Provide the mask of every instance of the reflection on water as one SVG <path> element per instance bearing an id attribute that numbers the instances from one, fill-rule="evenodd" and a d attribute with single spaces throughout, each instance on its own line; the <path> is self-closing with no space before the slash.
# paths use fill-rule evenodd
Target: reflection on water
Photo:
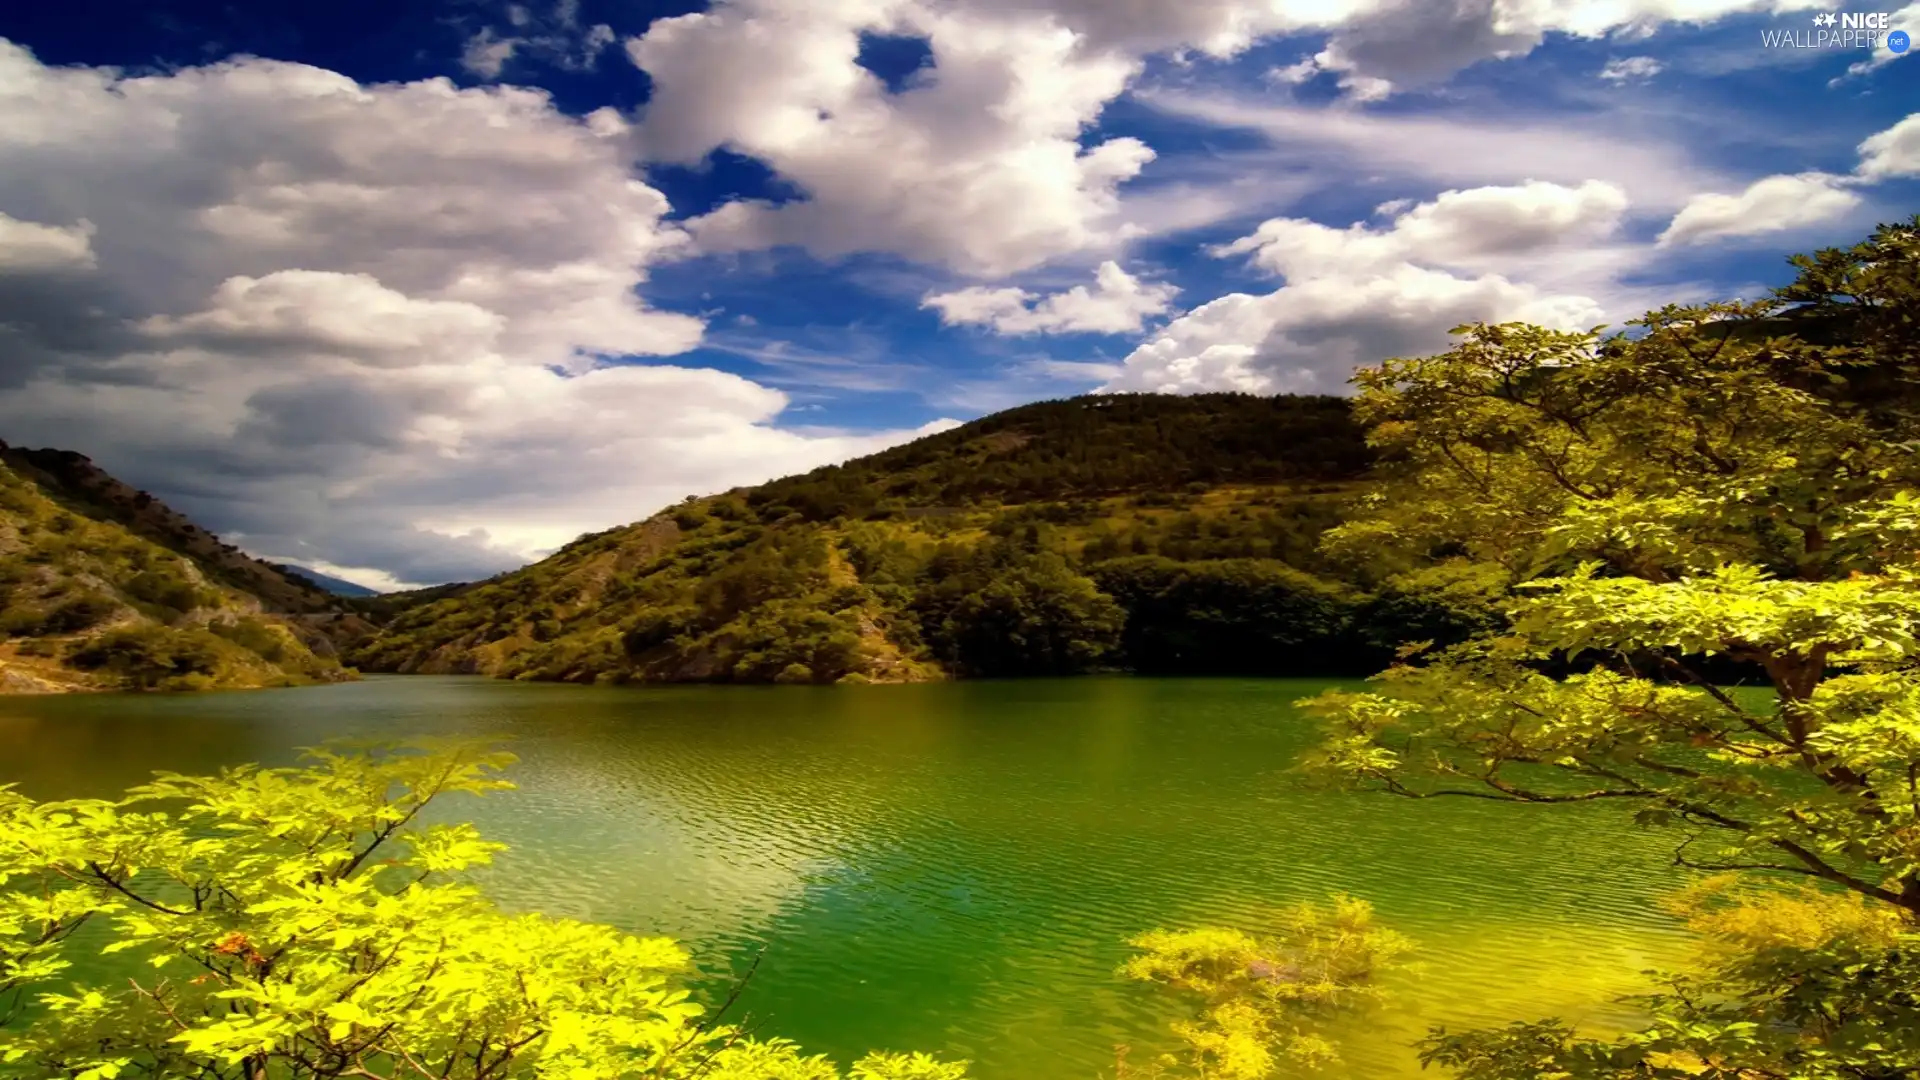
<path id="1" fill-rule="evenodd" d="M 1406 1044 L 1433 1022 L 1470 1023 L 1554 1014 L 1605 1026 L 1625 1018 L 1609 1001 L 1671 955 L 1679 938 L 1651 901 L 1674 883 L 1665 846 L 1604 807 L 1511 808 L 1470 800 L 1424 803 L 1305 790 L 1287 770 L 1311 735 L 1288 703 L 1327 684 L 1301 681 L 1103 679 L 863 688 L 586 688 L 420 677 L 283 691 L 204 695 L 0 698 L 0 779 L 39 797 L 114 794 L 158 769 L 205 771 L 236 761 L 291 762 L 296 747 L 343 735 L 467 732 L 512 739 L 520 791 L 447 806 L 513 847 L 485 877 L 504 905 L 604 921 L 688 941 L 716 983 L 766 950 L 742 1004 L 763 1028 L 846 1060 L 866 1048 L 925 1048 L 974 1059 L 981 1080 L 1094 1077 L 1121 1041 L 1150 1049 L 1165 1019 L 1151 993 L 1115 980 L 1127 936 L 1154 926 L 1216 921 L 1255 928 L 1273 908 L 1340 890 L 1363 896 L 1421 945 L 1422 970 L 1396 978 L 1396 1003 L 1348 1032 L 1349 1076 L 1399 1077 L 1418 1071 Z"/>

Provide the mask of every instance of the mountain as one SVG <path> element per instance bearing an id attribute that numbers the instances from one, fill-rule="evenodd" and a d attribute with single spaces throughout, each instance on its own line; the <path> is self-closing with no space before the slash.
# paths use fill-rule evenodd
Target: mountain
<path id="1" fill-rule="evenodd" d="M 1106 395 L 1027 405 L 843 465 L 684 503 L 639 523 L 581 537 L 539 564 L 395 609 L 386 627 L 348 652 L 363 671 L 481 673 L 502 677 L 580 681 L 854 682 L 1067 673 L 1118 668 L 1159 672 L 1369 673 L 1405 639 L 1458 637 L 1476 619 L 1460 588 L 1365 580 L 1325 562 L 1316 542 L 1362 485 L 1372 458 L 1344 398 Z"/>
<path id="2" fill-rule="evenodd" d="M 333 597 L 367 598 L 381 595 L 380 591 L 308 568 L 279 564 L 268 564 L 291 580 L 310 583 Z"/>
<path id="3" fill-rule="evenodd" d="M 363 621 L 320 592 L 244 555 L 150 496 L 114 480 L 78 453 L 14 448 L 0 442 L 0 652 L 0 692 L 45 692 L 94 689 L 187 689 L 283 685 L 350 678 L 322 625 Z"/>

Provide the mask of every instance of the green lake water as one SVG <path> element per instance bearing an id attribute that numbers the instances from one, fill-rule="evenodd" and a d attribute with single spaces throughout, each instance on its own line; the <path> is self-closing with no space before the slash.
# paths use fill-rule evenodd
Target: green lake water
<path id="1" fill-rule="evenodd" d="M 1115 978 L 1128 936 L 1153 927 L 1216 923 L 1258 929 L 1267 911 L 1341 890 L 1364 897 L 1420 946 L 1421 969 L 1392 977 L 1393 1006 L 1343 1025 L 1346 1062 L 1333 1076 L 1395 1078 L 1418 1073 L 1408 1043 L 1432 1023 L 1463 1024 L 1555 1015 L 1606 1028 L 1629 1018 L 1611 999 L 1644 986 L 1638 972 L 1674 960 L 1685 941 L 1654 901 L 1677 883 L 1670 838 L 1633 829 L 1617 807 L 1508 807 L 1466 798 L 1423 802 L 1306 790 L 1288 769 L 1313 732 L 1289 703 L 1332 684 L 1314 681 L 1094 679 L 867 687 L 593 688 L 434 677 L 386 678 L 323 688 L 205 695 L 0 698 L 0 778 L 40 798 L 114 794 L 156 769 L 203 771 L 242 761 L 291 762 L 294 747 L 346 735 L 462 732 L 511 738 L 520 790 L 446 806 L 512 847 L 484 877 L 501 904 L 679 937 L 697 956 L 709 994 L 765 950 L 740 1005 L 760 1032 L 785 1036 L 846 1062 L 866 1048 L 925 1049 L 972 1060 L 979 1080 L 1055 1080 L 1111 1073 L 1116 1043 L 1136 1046 L 1134 1061 L 1164 1044 L 1165 1002 Z"/>

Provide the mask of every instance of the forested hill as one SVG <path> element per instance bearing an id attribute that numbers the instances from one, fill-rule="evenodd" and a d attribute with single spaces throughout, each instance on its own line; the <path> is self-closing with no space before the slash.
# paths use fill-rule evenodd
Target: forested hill
<path id="1" fill-rule="evenodd" d="M 586 681 L 891 681 L 1103 670 L 1270 672 L 1372 671 L 1405 636 L 1442 637 L 1460 631 L 1464 617 L 1450 599 L 1380 582 L 1342 581 L 1316 545 L 1366 473 L 1370 455 L 1343 399 L 1216 394 L 1095 396 L 1023 406 L 847 464 L 684 503 L 646 521 L 581 538 L 541 563 L 406 610 L 349 657 L 366 671 L 480 672 L 508 677 Z"/>
<path id="2" fill-rule="evenodd" d="M 136 492 L 96 469 L 77 453 L 20 450 L 0 444 L 0 692 L 51 692 L 88 689 L 253 687 L 348 678 L 315 622 L 357 621 L 357 616 L 326 612 L 292 583 L 233 549 L 144 493 Z M 257 580 L 267 586 L 258 594 L 246 586 Z"/>
<path id="3" fill-rule="evenodd" d="M 1149 491 L 1172 491 L 1193 484 L 1219 485 L 1352 480 L 1363 474 L 1370 457 L 1345 399 L 1334 397 L 1263 397 L 1241 394 L 1177 396 L 1128 394 L 1043 402 L 1019 407 L 849 463 L 769 483 L 747 494 L 750 502 L 786 504 L 811 517 L 859 516 L 888 503 L 922 507 L 988 500 L 1012 503 Z"/>
<path id="4" fill-rule="evenodd" d="M 0 462 L 72 511 L 100 521 L 110 522 L 188 559 L 221 584 L 255 596 L 272 611 L 290 613 L 321 613 L 339 610 L 332 596 L 315 582 L 248 555 L 209 532 L 147 492 L 136 489 L 115 478 L 78 452 L 58 449 L 27 449 L 0 442 Z"/>

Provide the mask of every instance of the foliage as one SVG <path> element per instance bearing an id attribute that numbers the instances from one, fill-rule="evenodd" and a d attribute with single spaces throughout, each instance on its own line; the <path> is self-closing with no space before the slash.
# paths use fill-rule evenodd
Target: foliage
<path id="1" fill-rule="evenodd" d="M 1560 1077 L 1570 1080 L 1627 1080 L 1631 1078 L 1854 1080 L 1864 1077 L 1912 1077 L 1920 1067 L 1920 930 L 1889 905 L 1856 895 L 1840 895 L 1808 885 L 1792 891 L 1743 889 L 1722 876 L 1702 882 L 1672 904 L 1704 939 L 1697 971 L 1671 978 L 1666 990 L 1638 999 L 1652 1020 L 1643 1028 L 1612 1039 L 1584 1039 L 1560 1021 L 1521 1022 L 1502 1029 L 1451 1034 L 1438 1029 L 1422 1042 L 1422 1062 L 1450 1067 L 1466 1080 L 1507 1080 Z"/>
<path id="2" fill-rule="evenodd" d="M 1223 484 L 1355 479 L 1371 461 L 1345 403 L 1340 398 L 1217 394 L 1170 396 L 1119 394 L 1034 403 L 1014 409 L 856 461 L 769 484 L 748 493 L 746 500 L 771 521 L 782 506 L 816 521 L 863 516 L 888 498 L 909 506 L 991 500 L 1014 504 L 1135 491 L 1165 492 L 1197 484 L 1204 490 Z"/>
<path id="3" fill-rule="evenodd" d="M 203 631 L 172 632 L 160 627 L 142 626 L 114 630 L 88 642 L 68 654 L 69 662 L 82 670 L 111 672 L 135 689 L 179 689 L 194 688 L 220 671 L 221 654 L 216 641 Z"/>
<path id="4" fill-rule="evenodd" d="M 212 582 L 197 561 L 152 541 L 115 518 L 89 516 L 95 501 L 77 500 L 30 463 L 50 460 L 47 454 L 14 450 L 1 445 L 0 470 L 0 525 L 18 539 L 18 550 L 0 559 L 0 632 L 16 640 L 14 654 L 59 659 L 63 676 L 79 687 L 142 689 L 195 689 L 219 686 L 265 686 L 348 677 L 335 660 L 318 657 L 282 619 L 253 613 L 261 605 L 254 596 Z M 16 471 L 23 454 L 29 463 Z"/>
<path id="5" fill-rule="evenodd" d="M 969 548 L 949 548 L 938 553 L 924 572 L 927 583 L 913 604 L 936 654 L 960 672 L 981 676 L 1062 675 L 1088 671 L 1107 657 L 1118 643 L 1125 615 L 1114 601 L 1056 552 L 1024 550 L 1016 544 L 988 543 Z"/>
<path id="6" fill-rule="evenodd" d="M 1126 610 L 1125 651 L 1133 666 L 1144 672 L 1315 674 L 1349 670 L 1371 658 L 1358 657 L 1350 629 L 1357 603 L 1348 591 L 1291 567 L 1266 560 L 1245 559 L 1181 562 L 1154 555 L 1098 563 L 1093 569 L 1096 582 Z"/>
<path id="7" fill-rule="evenodd" d="M 295 769 L 236 768 L 215 777 L 162 776 L 123 799 L 37 803 L 0 788 L 0 1076 L 288 1078 L 708 1078 L 712 1080 L 838 1080 L 840 1069 L 783 1041 L 752 1039 L 705 1012 L 674 984 L 688 958 L 676 944 L 570 920 L 502 913 L 458 876 L 501 850 L 465 824 L 424 824 L 428 804 L 454 793 L 482 794 L 512 786 L 498 776 L 510 755 L 444 744 L 411 750 L 312 750 L 309 765 Z M 962 1080 L 965 1065 L 884 1052 L 861 1059 L 847 1074 L 855 1080 Z M 85 977 L 91 932 L 104 932 L 118 972 L 112 979 Z"/>
<path id="8" fill-rule="evenodd" d="M 1405 612 L 1369 606 L 1396 593 L 1348 591 L 1312 579 L 1332 570 L 1318 546 L 1370 456 L 1342 400 L 1330 398 L 1120 395 L 1041 403 L 1003 413 L 867 458 L 751 489 L 685 502 L 641 524 L 581 537 L 546 561 L 478 585 L 363 603 L 390 620 L 379 635 L 350 649 L 352 662 L 369 671 L 479 671 L 505 677 L 605 681 L 774 681 L 805 666 L 817 682 L 987 675 L 1063 674 L 1108 668 L 1279 673 L 1301 670 L 1304 655 L 1367 671 L 1399 641 L 1353 655 L 1349 641 L 1391 639 Z M 1242 595 L 1222 588 L 1204 601 L 1133 603 L 1102 584 L 1122 574 L 1101 567 L 1142 555 L 1195 564 L 1235 559 L 1260 580 L 1284 578 L 1304 597 L 1340 594 L 1340 613 L 1293 630 L 1307 650 L 1286 657 L 1247 643 L 1224 669 L 1219 656 L 1163 643 L 1231 633 L 1231 627 L 1273 626 L 1279 586 Z M 1122 618 L 1132 628 L 1137 655 L 1116 632 Z"/>
<path id="9" fill-rule="evenodd" d="M 1194 1075 L 1225 1080 L 1264 1080 L 1283 1062 L 1315 1067 L 1339 1060 L 1336 1048 L 1317 1031 L 1317 1023 L 1331 1012 L 1378 1001 L 1383 993 L 1373 976 L 1393 967 L 1411 946 L 1402 936 L 1375 924 L 1371 905 L 1354 898 L 1336 895 L 1328 909 L 1304 904 L 1282 914 L 1274 932 L 1263 936 L 1220 927 L 1148 932 L 1130 942 L 1139 952 L 1120 971 L 1128 979 L 1159 984 L 1191 1003 L 1193 1015 L 1173 1028 L 1188 1049 L 1185 1064 Z"/>
<path id="10" fill-rule="evenodd" d="M 1915 372 L 1907 309 L 1851 312 L 1820 341 L 1775 334 L 1803 306 L 1867 280 L 1874 295 L 1911 297 L 1920 268 L 1913 228 L 1887 226 L 1865 247 L 1801 260 L 1802 280 L 1767 302 L 1663 308 L 1611 338 L 1515 325 L 1466 327 L 1452 351 L 1362 371 L 1357 411 L 1390 469 L 1361 514 L 1329 535 L 1331 549 L 1397 550 L 1410 559 L 1446 552 L 1481 565 L 1513 588 L 1507 623 L 1385 674 L 1378 692 L 1328 694 L 1307 703 L 1328 725 L 1315 765 L 1344 782 L 1415 798 L 1462 796 L 1532 804 L 1600 801 L 1632 807 L 1641 824 L 1677 831 L 1681 866 L 1816 881 L 1826 889 L 1780 898 L 1739 892 L 1695 922 L 1728 949 L 1651 1001 L 1651 1026 L 1617 1041 L 1582 1041 L 1557 1021 L 1432 1039 L 1428 1058 L 1482 1079 L 1529 1076 L 1889 1077 L 1915 1075 L 1920 977 L 1912 949 L 1920 920 L 1920 632 L 1920 471 L 1914 422 L 1897 400 Z M 1766 681 L 1770 702 L 1715 686 L 1706 662 L 1741 661 Z M 1854 379 L 1891 390 L 1868 396 L 1848 387 Z"/>
<path id="11" fill-rule="evenodd" d="M 37 495 L 58 505 L 64 513 L 48 522 L 51 532 L 62 533 L 82 521 L 112 527 L 113 533 L 138 537 L 151 553 L 166 552 L 194 565 L 196 573 L 217 588 L 257 597 L 271 612 L 312 613 L 338 611 L 341 607 L 313 581 L 248 556 L 204 530 L 145 491 L 138 491 L 110 476 L 83 455 L 69 450 L 15 448 L 0 442 L 0 461 L 14 478 L 32 486 Z M 140 596 L 143 601 L 183 612 L 198 606 L 215 606 L 215 602 L 175 591 L 171 596 Z M 169 592 L 177 586 L 178 579 L 168 575 L 150 585 Z M 144 591 L 148 585 L 136 585 L 134 591 Z"/>

